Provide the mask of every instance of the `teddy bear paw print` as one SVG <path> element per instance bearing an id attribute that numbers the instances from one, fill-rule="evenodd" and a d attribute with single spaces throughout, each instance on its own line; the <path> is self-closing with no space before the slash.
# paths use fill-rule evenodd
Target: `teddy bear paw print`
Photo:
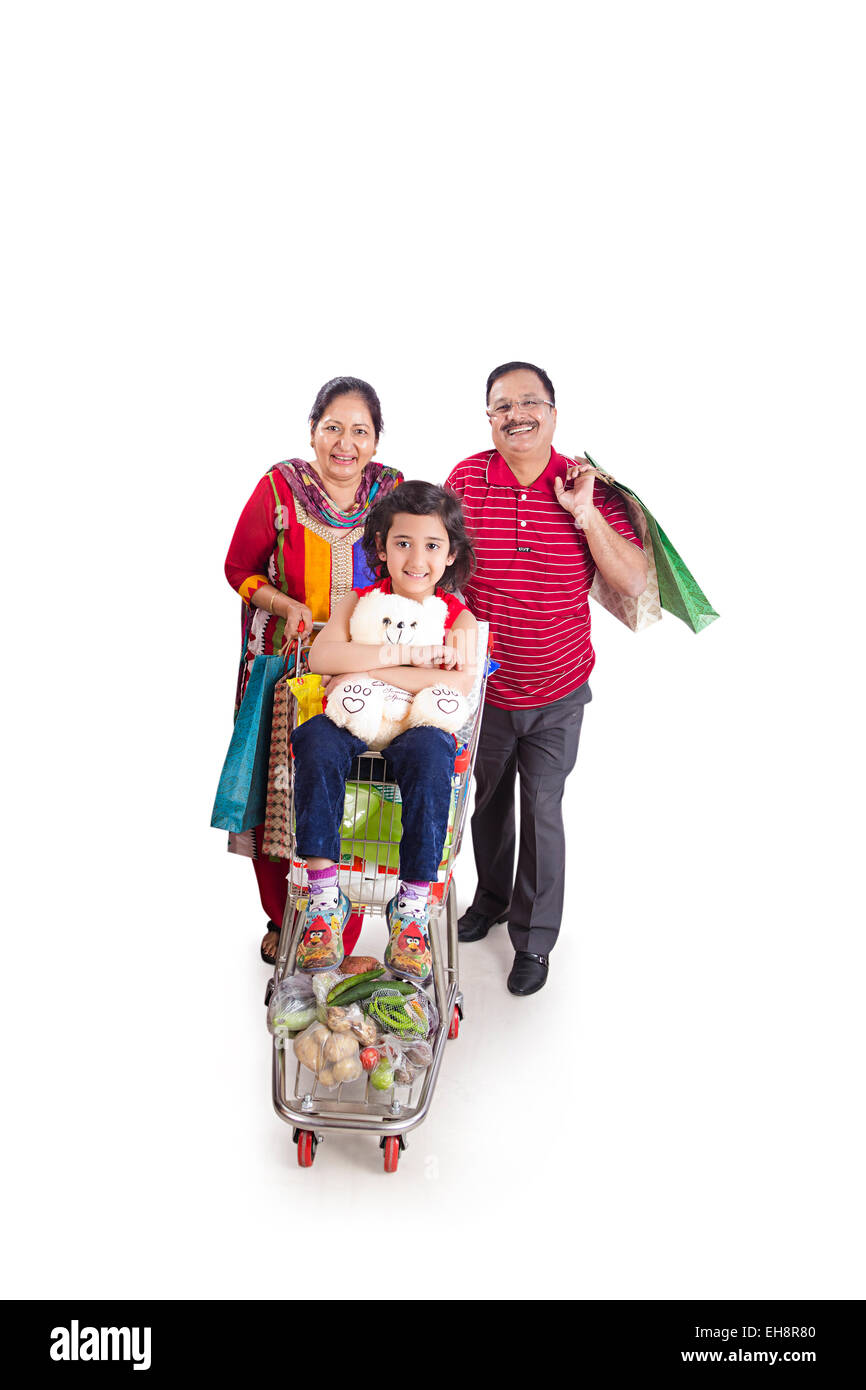
<path id="1" fill-rule="evenodd" d="M 341 704 L 348 714 L 358 714 L 366 707 L 366 702 L 372 692 L 369 686 L 358 684 L 346 687 L 341 698 Z"/>
<path id="2" fill-rule="evenodd" d="M 455 713 L 458 708 L 458 700 L 453 691 L 446 688 L 433 688 L 432 693 L 438 708 L 444 715 L 450 715 Z"/>

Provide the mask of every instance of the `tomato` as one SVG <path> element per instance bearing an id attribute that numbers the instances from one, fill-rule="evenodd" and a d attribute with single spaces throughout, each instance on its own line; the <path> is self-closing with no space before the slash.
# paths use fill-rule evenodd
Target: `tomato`
<path id="1" fill-rule="evenodd" d="M 362 1065 L 365 1071 L 370 1072 L 380 1059 L 380 1054 L 376 1048 L 371 1046 L 364 1049 L 360 1052 L 359 1057 Z"/>

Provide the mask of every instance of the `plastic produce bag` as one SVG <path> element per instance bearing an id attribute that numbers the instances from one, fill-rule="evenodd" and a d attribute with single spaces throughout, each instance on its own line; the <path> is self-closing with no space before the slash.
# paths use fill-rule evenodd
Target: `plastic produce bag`
<path id="1" fill-rule="evenodd" d="M 329 1029 L 334 1032 L 348 1032 L 364 1023 L 364 1016 L 357 1003 L 342 1008 L 337 1001 L 335 1004 L 327 1006 L 326 1015 L 326 1023 Z"/>
<path id="2" fill-rule="evenodd" d="M 425 990 L 419 990 L 415 1000 L 416 1006 L 424 1012 L 427 1022 L 427 1030 L 426 1037 L 430 1043 L 434 1040 L 439 1026 L 439 1017 L 438 1010 L 433 1000 Z"/>
<path id="3" fill-rule="evenodd" d="M 283 980 L 275 987 L 268 1006 L 267 1023 L 268 1031 L 275 1036 L 284 1037 L 307 1028 L 316 1018 L 316 999 L 308 975 L 294 975 Z"/>
<path id="4" fill-rule="evenodd" d="M 326 1088 L 330 1088 L 354 1081 L 362 1075 L 363 1070 L 359 1057 L 359 1042 L 351 1032 L 334 1033 L 317 1020 L 294 1040 L 293 1047 L 296 1056 L 303 1066 L 315 1074 L 318 1084 Z"/>
<path id="5" fill-rule="evenodd" d="M 327 1022 L 327 995 L 344 978 L 337 969 L 318 973 L 311 977 L 311 982 L 317 1005 L 317 1017 L 319 1022 L 323 1024 Z"/>
<path id="6" fill-rule="evenodd" d="M 351 1032 L 331 1032 L 322 1049 L 322 1065 L 318 1073 L 319 1085 L 330 1087 L 352 1082 L 361 1076 L 363 1070 L 359 1057 L 359 1043 Z"/>
<path id="7" fill-rule="evenodd" d="M 323 1052 L 325 1043 L 330 1036 L 330 1032 L 321 1022 L 315 1021 L 293 1040 L 293 1050 L 300 1064 L 318 1076 L 323 1066 Z"/>
<path id="8" fill-rule="evenodd" d="M 380 1041 L 379 1048 L 389 1060 L 392 1066 L 395 1086 L 411 1086 L 420 1073 L 419 1069 L 413 1066 L 406 1055 L 405 1046 L 395 1035 L 386 1035 Z"/>
<path id="9" fill-rule="evenodd" d="M 433 1047 L 427 1042 L 413 1042 L 404 1045 L 404 1056 L 409 1063 L 420 1071 L 424 1070 L 432 1064 L 433 1056 Z"/>
<path id="10" fill-rule="evenodd" d="M 393 1034 L 385 1034 L 378 1042 L 375 1049 L 379 1057 L 379 1072 L 383 1082 L 389 1078 L 394 1086 L 412 1086 L 432 1060 L 432 1049 L 425 1044 L 418 1044 L 414 1049 Z M 414 1051 L 416 1056 L 425 1058 L 420 1065 L 409 1054 Z M 376 1087 L 375 1065 L 371 1074 L 371 1084 Z"/>
<path id="11" fill-rule="evenodd" d="M 423 1040 L 427 1038 L 430 1028 L 427 1007 L 431 1001 L 420 1002 L 418 994 L 404 995 L 385 984 L 376 990 L 364 1006 L 367 1017 L 373 1020 L 383 1032 L 392 1034 L 400 1038 Z"/>
<path id="12" fill-rule="evenodd" d="M 374 1048 L 366 1049 L 362 1057 L 365 1069 L 369 1070 L 369 1084 L 374 1091 L 388 1091 L 398 1084 L 407 1084 L 397 1081 L 397 1074 L 403 1063 L 402 1050 L 398 1039 L 386 1035 L 378 1040 Z M 369 1055 L 375 1053 L 375 1057 Z"/>

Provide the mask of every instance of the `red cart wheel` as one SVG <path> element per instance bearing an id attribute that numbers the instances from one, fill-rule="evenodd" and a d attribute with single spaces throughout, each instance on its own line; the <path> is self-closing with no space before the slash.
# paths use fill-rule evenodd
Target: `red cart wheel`
<path id="1" fill-rule="evenodd" d="M 391 1173 L 396 1172 L 398 1166 L 400 1151 L 400 1145 L 398 1137 L 389 1137 L 385 1139 L 384 1150 L 384 1169 L 386 1173 Z"/>
<path id="2" fill-rule="evenodd" d="M 448 1032 L 448 1039 L 457 1039 L 459 1031 L 460 1015 L 457 1006 L 454 1007 L 451 1023 Z"/>
<path id="3" fill-rule="evenodd" d="M 312 1166 L 314 1159 L 315 1151 L 313 1143 L 313 1134 L 309 1131 L 301 1131 L 298 1137 L 297 1144 L 298 1160 L 299 1166 L 307 1168 Z"/>

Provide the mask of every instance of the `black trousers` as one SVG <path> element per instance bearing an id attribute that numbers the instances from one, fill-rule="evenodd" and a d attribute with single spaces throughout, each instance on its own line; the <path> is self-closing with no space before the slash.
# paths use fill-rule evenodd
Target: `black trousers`
<path id="1" fill-rule="evenodd" d="M 562 916 L 564 893 L 565 840 L 561 805 L 565 781 L 576 761 L 585 704 L 592 699 L 587 682 L 567 696 L 546 706 L 522 710 L 505 710 L 485 705 L 475 766 L 475 807 L 471 825 L 478 880 L 473 906 L 492 918 L 508 913 L 510 938 L 514 949 L 548 955 L 556 943 Z M 520 775 L 520 836 L 516 872 L 514 864 L 516 840 L 514 783 Z"/>

